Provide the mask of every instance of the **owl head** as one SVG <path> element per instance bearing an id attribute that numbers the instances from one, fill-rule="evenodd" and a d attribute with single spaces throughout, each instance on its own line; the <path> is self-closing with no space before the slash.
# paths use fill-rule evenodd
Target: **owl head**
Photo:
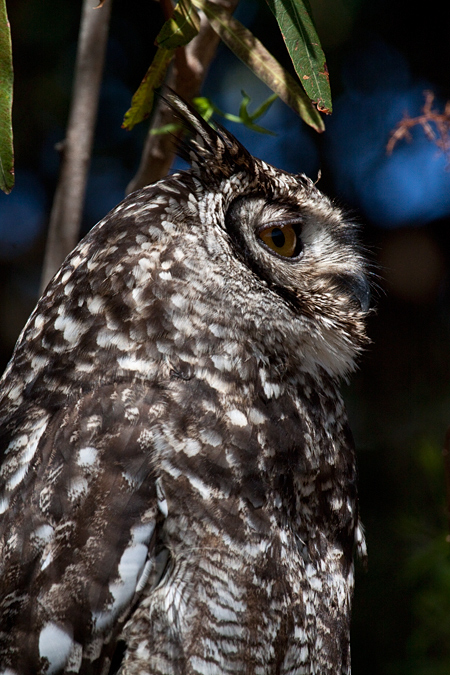
<path id="1" fill-rule="evenodd" d="M 333 376 L 343 376 L 354 367 L 355 357 L 367 341 L 365 330 L 365 319 L 369 311 L 370 293 L 366 261 L 358 240 L 358 227 L 303 174 L 290 174 L 252 156 L 232 134 L 220 126 L 212 128 L 186 103 L 172 93 L 166 96 L 167 101 L 190 134 L 190 141 L 181 145 L 180 154 L 190 162 L 192 168 L 188 173 L 202 196 L 200 213 L 203 229 L 203 241 L 209 261 L 219 260 L 227 276 L 223 280 L 224 301 L 229 287 L 242 311 L 242 320 L 251 323 L 258 338 L 257 343 L 265 339 L 265 348 L 272 347 L 273 353 L 280 353 L 284 344 L 294 364 L 299 359 L 302 369 L 316 373 L 319 368 Z"/>
<path id="2" fill-rule="evenodd" d="M 191 136 L 180 151 L 192 166 L 130 195 L 93 228 L 68 257 L 48 287 L 18 342 L 16 363 L 26 363 L 34 389 L 58 389 L 62 376 L 69 382 L 88 382 L 93 375 L 100 382 L 122 377 L 164 378 L 166 364 L 178 364 L 174 370 L 212 368 L 221 363 L 222 371 L 241 375 L 248 369 L 248 382 L 261 365 L 270 367 L 272 377 L 301 372 L 338 378 L 350 371 L 366 340 L 364 322 L 368 311 L 369 293 L 365 261 L 356 237 L 356 227 L 306 176 L 289 174 L 253 157 L 227 130 L 211 127 L 188 105 L 171 92 L 165 97 Z"/>

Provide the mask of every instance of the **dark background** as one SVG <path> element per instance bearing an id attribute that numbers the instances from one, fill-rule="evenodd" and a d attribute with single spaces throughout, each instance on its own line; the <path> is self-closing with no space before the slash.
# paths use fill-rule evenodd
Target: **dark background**
<path id="1" fill-rule="evenodd" d="M 358 448 L 362 516 L 366 526 L 369 551 L 368 573 L 358 568 L 353 625 L 353 675 L 447 675 L 450 671 L 450 571 L 441 448 L 449 417 L 450 284 L 449 277 L 450 159 L 426 138 L 422 128 L 413 129 L 411 142 L 401 141 L 390 157 L 385 153 L 389 135 L 406 112 L 413 117 L 421 113 L 426 89 L 436 93 L 435 108 L 441 113 L 450 95 L 449 25 L 437 2 L 419 5 L 399 0 L 316 0 L 312 3 L 329 68 L 334 101 L 334 115 L 325 119 L 327 131 L 320 137 L 306 127 L 278 100 L 260 123 L 279 134 L 275 137 L 259 135 L 236 124 L 228 126 L 258 157 L 287 170 L 305 173 L 315 179 L 321 169 L 320 187 L 350 209 L 351 216 L 361 222 L 361 236 L 374 266 L 374 313 L 369 322 L 371 344 L 345 391 Z M 56 0 L 11 0 L 7 3 L 12 30 L 15 77 L 14 119 L 17 185 L 10 196 L 0 195 L 0 368 L 5 366 L 18 335 L 36 301 L 47 225 L 60 160 L 54 144 L 63 139 L 68 109 L 81 3 Z M 120 125 L 131 98 L 152 59 L 154 38 L 162 22 L 159 5 L 145 0 L 115 0 L 107 61 L 83 226 L 85 232 L 124 196 L 125 187 L 136 170 L 145 132 L 145 124 L 125 133 Z M 237 114 L 242 88 L 251 95 L 255 107 L 270 94 L 226 48 L 220 49 L 203 91 L 222 109 Z M 281 61 L 288 62 L 275 23 L 262 0 L 242 0 L 237 15 Z"/>

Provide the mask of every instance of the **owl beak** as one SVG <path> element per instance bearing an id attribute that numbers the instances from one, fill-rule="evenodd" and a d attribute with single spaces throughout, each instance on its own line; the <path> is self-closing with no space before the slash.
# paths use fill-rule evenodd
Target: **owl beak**
<path id="1" fill-rule="evenodd" d="M 370 284 L 366 275 L 362 273 L 351 276 L 350 289 L 352 294 L 360 305 L 361 311 L 365 313 L 369 311 L 371 296 L 371 291 Z"/>
<path id="2" fill-rule="evenodd" d="M 366 313 L 369 310 L 371 297 L 371 291 L 370 284 L 367 277 L 363 272 L 358 274 L 347 274 L 339 275 L 338 281 L 339 283 L 339 287 L 344 291 L 350 294 L 357 303 L 362 312 Z"/>

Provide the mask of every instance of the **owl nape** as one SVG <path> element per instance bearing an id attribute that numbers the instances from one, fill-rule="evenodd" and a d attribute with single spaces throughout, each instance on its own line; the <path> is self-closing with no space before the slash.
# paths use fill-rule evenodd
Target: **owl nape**
<path id="1" fill-rule="evenodd" d="M 366 341 L 365 326 L 368 302 L 366 267 L 353 224 L 304 175 L 291 175 L 253 157 L 227 130 L 210 128 L 184 101 L 169 93 L 167 99 L 192 134 L 184 150 L 192 167 L 130 195 L 93 228 L 68 257 L 50 283 L 21 334 L 0 386 L 0 672 L 6 675 L 89 673 L 131 675 L 348 675 L 350 671 L 349 627 L 352 595 L 354 551 L 364 552 L 364 538 L 359 520 L 354 446 L 338 384 L 350 373 Z"/>

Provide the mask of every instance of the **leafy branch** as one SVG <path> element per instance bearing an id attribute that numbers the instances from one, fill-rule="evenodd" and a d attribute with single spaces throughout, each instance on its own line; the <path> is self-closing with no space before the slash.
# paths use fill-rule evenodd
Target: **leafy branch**
<path id="1" fill-rule="evenodd" d="M 295 110 L 305 122 L 319 132 L 324 131 L 324 124 L 318 112 L 331 112 L 331 96 L 325 58 L 312 19 L 311 11 L 307 0 L 267 0 L 281 30 L 295 69 L 300 78 L 300 83 L 290 75 L 251 32 L 231 15 L 230 10 L 211 0 L 179 0 L 171 16 L 165 23 L 155 41 L 158 48 L 156 55 L 139 88 L 133 97 L 130 108 L 125 115 L 123 127 L 129 129 L 150 115 L 153 105 L 155 89 L 161 85 L 177 49 L 187 46 L 198 34 L 200 27 L 199 11 L 205 16 L 211 27 L 236 56 L 242 61 L 287 104 Z"/>
<path id="2" fill-rule="evenodd" d="M 155 90 L 165 81 L 170 64 L 175 59 L 180 67 L 186 57 L 178 53 L 198 38 L 200 33 L 206 35 L 203 18 L 208 22 L 210 27 L 242 61 L 309 125 L 319 132 L 324 131 L 324 124 L 318 112 L 331 112 L 331 96 L 325 57 L 313 21 L 309 0 L 266 0 L 279 26 L 299 80 L 292 77 L 249 30 L 232 17 L 232 12 L 238 0 L 230 0 L 221 4 L 214 0 L 179 0 L 174 9 L 169 11 L 170 3 L 165 0 L 160 1 L 170 15 L 156 38 L 157 52 L 124 117 L 123 127 L 129 130 L 149 116 L 153 109 Z M 0 0 L 0 189 L 8 193 L 14 185 L 13 149 L 11 115 L 13 76 L 10 29 L 6 11 L 6 0 Z M 253 122 L 259 115 L 249 113 L 244 99 L 238 118 L 231 117 L 262 133 L 269 132 Z M 204 62 L 211 60 L 208 53 Z M 98 8 L 105 4 L 101 1 Z"/>
<path id="3" fill-rule="evenodd" d="M 182 132 L 174 124 L 172 113 L 160 98 L 155 102 L 154 92 L 165 81 L 183 98 L 192 100 L 199 96 L 201 86 L 220 39 L 275 93 L 252 113 L 248 109 L 250 98 L 244 93 L 238 116 L 222 112 L 208 99 L 198 98 L 197 104 L 208 118 L 215 113 L 262 133 L 271 133 L 256 122 L 278 96 L 296 111 L 305 122 L 319 132 L 324 131 L 324 124 L 319 111 L 331 112 L 331 99 L 325 61 L 313 23 L 309 0 L 266 0 L 279 25 L 299 79 L 290 75 L 256 37 L 232 16 L 239 0 L 179 0 L 174 8 L 171 0 L 160 0 L 166 20 L 156 39 L 156 54 L 125 115 L 123 127 L 129 129 L 152 114 L 152 132 L 147 135 L 138 171 L 127 188 L 129 192 L 160 179 L 169 171 L 174 156 L 174 145 L 169 135 L 160 132 L 170 130 L 177 134 Z M 43 286 L 78 240 L 87 174 L 90 159 L 111 5 L 110 0 L 99 0 L 98 7 L 92 7 L 96 0 L 83 0 L 83 6 L 73 94 L 66 137 L 62 148 L 60 177 L 52 209 L 43 276 Z M 0 189 L 10 192 L 14 182 L 12 130 L 11 117 L 13 74 L 10 29 L 6 12 L 6 0 L 0 0 Z"/>

